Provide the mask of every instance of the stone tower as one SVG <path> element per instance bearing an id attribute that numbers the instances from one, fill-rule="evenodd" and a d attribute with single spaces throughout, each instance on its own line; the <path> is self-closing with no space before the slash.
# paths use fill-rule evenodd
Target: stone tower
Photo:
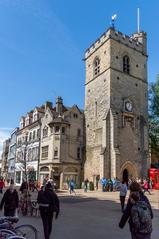
<path id="1" fill-rule="evenodd" d="M 85 54 L 86 72 L 85 95 L 85 114 L 86 136 L 86 158 L 84 166 L 84 177 L 95 182 L 99 178 L 105 177 L 110 178 L 117 177 L 123 179 L 142 177 L 147 175 L 147 170 L 149 166 L 148 149 L 148 127 L 147 80 L 147 57 L 146 32 L 135 33 L 130 37 L 117 31 L 113 28 L 109 28 L 105 33 L 86 50 Z"/>

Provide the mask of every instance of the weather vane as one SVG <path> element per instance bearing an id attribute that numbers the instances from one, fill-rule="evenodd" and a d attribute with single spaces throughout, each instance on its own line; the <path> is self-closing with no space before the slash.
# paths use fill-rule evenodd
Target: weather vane
<path id="1" fill-rule="evenodd" d="M 111 20 L 112 28 L 115 28 L 115 21 L 117 17 L 117 15 L 115 13 L 111 18 L 112 22 Z"/>

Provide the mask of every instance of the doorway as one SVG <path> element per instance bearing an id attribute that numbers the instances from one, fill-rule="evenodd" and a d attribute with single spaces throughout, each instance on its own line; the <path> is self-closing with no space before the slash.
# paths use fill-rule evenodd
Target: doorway
<path id="1" fill-rule="evenodd" d="M 123 174 L 123 182 L 124 180 L 127 184 L 128 183 L 129 175 L 128 170 L 126 169 L 124 169 Z"/>

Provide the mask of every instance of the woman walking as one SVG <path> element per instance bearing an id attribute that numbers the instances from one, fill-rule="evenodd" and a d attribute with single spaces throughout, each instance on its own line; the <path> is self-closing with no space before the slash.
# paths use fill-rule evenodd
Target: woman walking
<path id="1" fill-rule="evenodd" d="M 11 184 L 9 188 L 10 189 L 7 189 L 3 196 L 3 197 L 0 204 L 0 209 L 1 211 L 4 205 L 4 216 L 15 216 L 16 210 L 18 207 L 19 197 L 18 199 L 18 194 L 15 188 L 14 189 L 14 184 Z"/>

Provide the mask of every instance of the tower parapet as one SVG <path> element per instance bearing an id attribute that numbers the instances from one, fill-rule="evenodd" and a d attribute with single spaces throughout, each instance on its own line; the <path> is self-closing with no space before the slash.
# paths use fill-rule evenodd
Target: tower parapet
<path id="1" fill-rule="evenodd" d="M 147 54 L 146 49 L 146 34 L 147 33 L 143 32 L 136 33 L 131 36 L 126 35 L 118 31 L 113 28 L 110 28 L 100 36 L 85 52 L 85 59 L 86 59 L 91 55 L 102 45 L 107 41 L 110 39 L 112 39 L 121 43 L 140 52 L 145 55 Z"/>

